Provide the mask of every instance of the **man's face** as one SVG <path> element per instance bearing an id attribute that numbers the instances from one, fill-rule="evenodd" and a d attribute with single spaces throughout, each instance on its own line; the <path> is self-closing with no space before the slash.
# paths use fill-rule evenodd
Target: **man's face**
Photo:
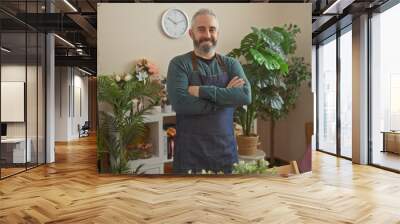
<path id="1" fill-rule="evenodd" d="M 214 50 L 217 44 L 218 36 L 219 33 L 218 28 L 218 23 L 215 18 L 215 17 L 208 15 L 200 15 L 196 17 L 195 23 L 191 29 L 189 31 L 190 37 L 192 38 L 193 42 L 195 48 L 204 53 L 209 53 Z"/>

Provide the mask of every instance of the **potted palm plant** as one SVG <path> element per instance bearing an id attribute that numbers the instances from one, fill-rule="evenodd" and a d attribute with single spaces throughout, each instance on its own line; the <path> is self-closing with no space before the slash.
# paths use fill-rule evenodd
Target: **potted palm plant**
<path id="1" fill-rule="evenodd" d="M 136 72 L 121 75 L 117 74 L 113 75 L 103 75 L 98 77 L 98 98 L 104 110 L 99 111 L 99 127 L 97 136 L 98 154 L 98 158 L 100 161 L 100 172 L 124 173 L 128 172 L 127 160 L 130 157 L 128 148 L 131 143 L 143 136 L 145 130 L 144 119 L 144 115 L 154 106 L 156 101 L 159 100 L 160 85 L 156 82 L 151 81 L 150 76 L 145 76 Z M 144 99 L 148 101 L 135 109 L 135 103 Z"/>
<path id="2" fill-rule="evenodd" d="M 295 63 L 296 66 L 300 65 L 302 61 L 297 59 L 290 60 L 296 49 L 296 35 L 301 30 L 295 25 L 285 25 L 282 27 L 276 27 L 259 29 L 252 27 L 252 32 L 245 36 L 242 40 L 239 48 L 234 49 L 227 55 L 237 58 L 241 63 L 248 79 L 252 87 L 252 100 L 251 104 L 237 109 L 235 115 L 235 120 L 242 126 L 243 134 L 237 136 L 237 140 L 239 149 L 239 154 L 246 155 L 255 153 L 258 145 L 258 136 L 252 132 L 254 121 L 258 118 L 272 121 L 270 129 L 274 129 L 275 121 L 283 116 L 293 106 L 296 99 L 299 85 L 304 80 L 303 78 L 295 79 L 300 70 L 304 75 L 307 68 L 295 70 L 291 63 Z M 270 149 L 273 150 L 273 133 L 270 140 L 271 145 Z"/>

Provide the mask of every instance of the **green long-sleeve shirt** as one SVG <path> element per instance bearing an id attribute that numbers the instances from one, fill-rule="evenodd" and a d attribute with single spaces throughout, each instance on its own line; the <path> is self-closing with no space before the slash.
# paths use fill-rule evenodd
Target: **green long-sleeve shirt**
<path id="1" fill-rule="evenodd" d="M 224 88 L 213 86 L 200 86 L 199 91 L 199 97 L 191 96 L 188 91 L 189 84 L 189 78 L 200 80 L 196 77 L 191 77 L 201 74 L 209 76 L 214 76 L 222 72 L 217 60 L 215 57 L 210 63 L 197 59 L 196 62 L 198 66 L 198 73 L 193 73 L 193 70 L 191 56 L 191 51 L 185 54 L 177 56 L 171 60 L 168 68 L 167 81 L 167 88 L 169 101 L 170 101 L 174 110 L 179 114 L 204 114 L 212 112 L 224 107 L 232 107 L 250 104 L 251 100 L 251 89 L 250 84 L 245 75 L 242 67 L 236 59 L 226 56 L 221 56 L 221 58 L 226 67 L 229 79 L 230 80 L 235 76 L 242 78 L 245 82 L 244 87 L 232 88 Z M 191 83 L 191 85 L 197 85 L 192 83 Z"/>

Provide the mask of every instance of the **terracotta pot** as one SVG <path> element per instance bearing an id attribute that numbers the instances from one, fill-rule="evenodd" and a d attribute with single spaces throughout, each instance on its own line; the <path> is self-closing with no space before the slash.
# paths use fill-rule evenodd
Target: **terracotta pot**
<path id="1" fill-rule="evenodd" d="M 258 139 L 259 141 L 259 136 L 257 135 L 246 136 L 242 135 L 238 135 L 237 137 L 238 153 L 241 155 L 253 155 L 255 154 L 259 144 Z"/>

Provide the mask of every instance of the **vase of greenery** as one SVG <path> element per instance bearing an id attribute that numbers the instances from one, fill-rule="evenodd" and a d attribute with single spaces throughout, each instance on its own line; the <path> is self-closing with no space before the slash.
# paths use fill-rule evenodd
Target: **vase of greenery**
<path id="1" fill-rule="evenodd" d="M 251 145 L 253 148 L 252 153 L 256 150 L 258 143 L 254 143 L 258 136 L 252 131 L 254 122 L 258 118 L 270 121 L 271 127 L 270 156 L 271 164 L 274 164 L 274 134 L 276 121 L 284 117 L 294 105 L 298 95 L 299 88 L 303 82 L 311 76 L 308 67 L 301 58 L 295 58 L 294 55 L 296 48 L 296 36 L 301 30 L 295 25 L 285 25 L 282 27 L 264 28 L 260 29 L 252 27 L 252 32 L 245 36 L 242 40 L 239 48 L 233 49 L 228 55 L 239 59 L 252 88 L 252 100 L 251 104 L 237 109 L 235 115 L 235 120 L 242 126 L 243 134 L 237 137 L 239 150 L 239 154 L 242 154 L 241 147 L 248 148 L 248 141 L 252 141 Z M 246 149 L 244 153 L 251 151 Z M 242 139 L 252 139 L 247 141 Z"/>
<path id="2" fill-rule="evenodd" d="M 98 158 L 101 162 L 100 172 L 125 173 L 130 172 L 127 164 L 129 156 L 130 158 L 128 147 L 134 141 L 143 136 L 145 128 L 144 121 L 144 116 L 151 108 L 159 98 L 158 94 L 160 90 L 160 85 L 156 82 L 152 82 L 149 77 L 142 77 L 138 74 L 134 72 L 121 75 L 103 75 L 98 77 L 98 97 L 99 101 L 105 109 L 99 112 L 99 127 L 97 136 L 98 154 Z M 134 103 L 144 99 L 148 101 L 147 105 L 138 107 L 134 111 Z M 104 167 L 110 167 L 106 171 Z"/>

